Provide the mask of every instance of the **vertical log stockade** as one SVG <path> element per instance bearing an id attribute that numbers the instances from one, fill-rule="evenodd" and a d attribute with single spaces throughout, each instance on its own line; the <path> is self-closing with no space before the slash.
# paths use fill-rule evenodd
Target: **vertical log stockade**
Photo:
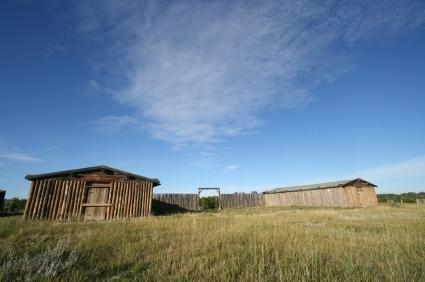
<path id="1" fill-rule="evenodd" d="M 100 220 L 148 216 L 151 212 L 153 188 L 161 183 L 157 180 L 130 173 L 105 166 L 96 166 L 87 168 L 77 169 L 37 175 L 29 175 L 25 178 L 31 181 L 30 189 L 24 213 L 24 219 L 69 220 Z"/>

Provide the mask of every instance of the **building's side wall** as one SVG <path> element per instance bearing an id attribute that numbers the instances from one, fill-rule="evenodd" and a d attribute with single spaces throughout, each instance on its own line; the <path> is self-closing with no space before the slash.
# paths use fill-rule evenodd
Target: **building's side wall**
<path id="1" fill-rule="evenodd" d="M 349 202 L 346 194 L 343 187 L 337 187 L 339 188 L 325 189 L 321 189 L 301 191 L 292 191 L 280 193 L 266 194 L 264 196 L 264 201 L 266 206 L 294 206 L 333 207 L 349 207 Z"/>
<path id="2" fill-rule="evenodd" d="M 68 220 L 82 220 L 84 216 L 84 210 L 83 203 L 86 203 L 87 192 L 86 181 L 78 180 L 49 179 L 32 181 L 24 214 L 24 219 Z M 146 216 L 150 214 L 152 201 L 152 183 L 145 181 L 115 181 L 111 183 L 108 195 L 108 203 L 112 205 L 107 208 L 106 219 L 125 218 L 142 216 Z"/>
<path id="3" fill-rule="evenodd" d="M 349 192 L 349 197 L 351 204 L 350 206 L 355 207 L 368 207 L 377 205 L 377 198 L 374 187 L 370 186 L 363 185 L 360 185 L 356 186 L 350 186 L 345 188 L 347 192 L 348 194 Z"/>
<path id="4" fill-rule="evenodd" d="M 302 206 L 325 207 L 342 207 L 346 208 L 353 207 L 365 207 L 377 205 L 377 200 L 374 188 L 367 186 L 358 187 L 354 186 L 349 187 L 342 187 L 326 189 L 322 189 L 299 191 L 292 191 L 269 194 L 264 194 L 264 200 L 265 206 Z"/>
<path id="5" fill-rule="evenodd" d="M 69 220 L 81 218 L 82 208 L 81 204 L 84 202 L 84 196 L 85 181 L 73 180 L 62 180 L 50 179 L 48 180 L 37 180 L 32 182 L 30 188 L 24 213 L 24 219 L 37 219 L 60 220 Z"/>
<path id="6" fill-rule="evenodd" d="M 152 182 L 144 181 L 117 181 L 112 183 L 110 192 L 107 201 L 113 205 L 107 209 L 107 219 L 128 218 L 145 216 L 149 216 L 151 214 L 153 191 L 153 187 Z"/>

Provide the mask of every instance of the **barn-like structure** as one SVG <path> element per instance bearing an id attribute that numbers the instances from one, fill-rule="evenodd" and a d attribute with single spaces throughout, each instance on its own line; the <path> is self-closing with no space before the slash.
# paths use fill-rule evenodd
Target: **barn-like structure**
<path id="1" fill-rule="evenodd" d="M 272 190 L 263 192 L 264 206 L 304 206 L 327 207 L 342 207 L 346 208 L 357 207 L 366 207 L 378 205 L 375 190 L 376 185 L 359 178 L 355 179 L 331 182 L 298 186 L 286 187 L 279 188 Z"/>
<path id="2" fill-rule="evenodd" d="M 69 220 L 103 220 L 146 216 L 150 215 L 153 195 L 153 187 L 160 185 L 159 180 L 138 175 L 102 165 L 77 169 L 34 175 L 25 176 L 31 183 L 23 219 Z"/>

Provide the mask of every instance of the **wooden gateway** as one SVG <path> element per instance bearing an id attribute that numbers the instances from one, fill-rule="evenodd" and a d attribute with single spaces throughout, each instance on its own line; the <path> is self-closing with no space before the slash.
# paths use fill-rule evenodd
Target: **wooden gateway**
<path id="1" fill-rule="evenodd" d="M 34 175 L 28 175 L 24 177 L 31 182 L 30 188 L 24 214 L 24 219 L 69 220 L 105 220 L 146 216 L 150 215 L 152 203 L 153 187 L 160 185 L 160 180 L 149 178 L 102 165 L 98 166 Z"/>
<path id="2" fill-rule="evenodd" d="M 359 178 L 355 179 L 331 182 L 299 186 L 285 187 L 263 192 L 263 197 L 265 206 L 310 206 L 323 207 L 343 207 L 347 208 L 354 207 L 367 207 L 377 205 L 377 197 L 374 188 L 378 186 Z"/>

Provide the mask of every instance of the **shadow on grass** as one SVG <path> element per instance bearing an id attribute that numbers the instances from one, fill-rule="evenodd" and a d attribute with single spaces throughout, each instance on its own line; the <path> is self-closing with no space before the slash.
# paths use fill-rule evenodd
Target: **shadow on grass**
<path id="1" fill-rule="evenodd" d="M 152 213 L 155 215 L 166 215 L 179 214 L 193 212 L 195 212 L 184 208 L 176 204 L 172 204 L 157 200 L 153 199 L 152 202 Z"/>
<path id="2" fill-rule="evenodd" d="M 21 212 L 0 212 L 0 217 L 7 217 L 21 215 L 22 217 L 23 213 Z"/>

